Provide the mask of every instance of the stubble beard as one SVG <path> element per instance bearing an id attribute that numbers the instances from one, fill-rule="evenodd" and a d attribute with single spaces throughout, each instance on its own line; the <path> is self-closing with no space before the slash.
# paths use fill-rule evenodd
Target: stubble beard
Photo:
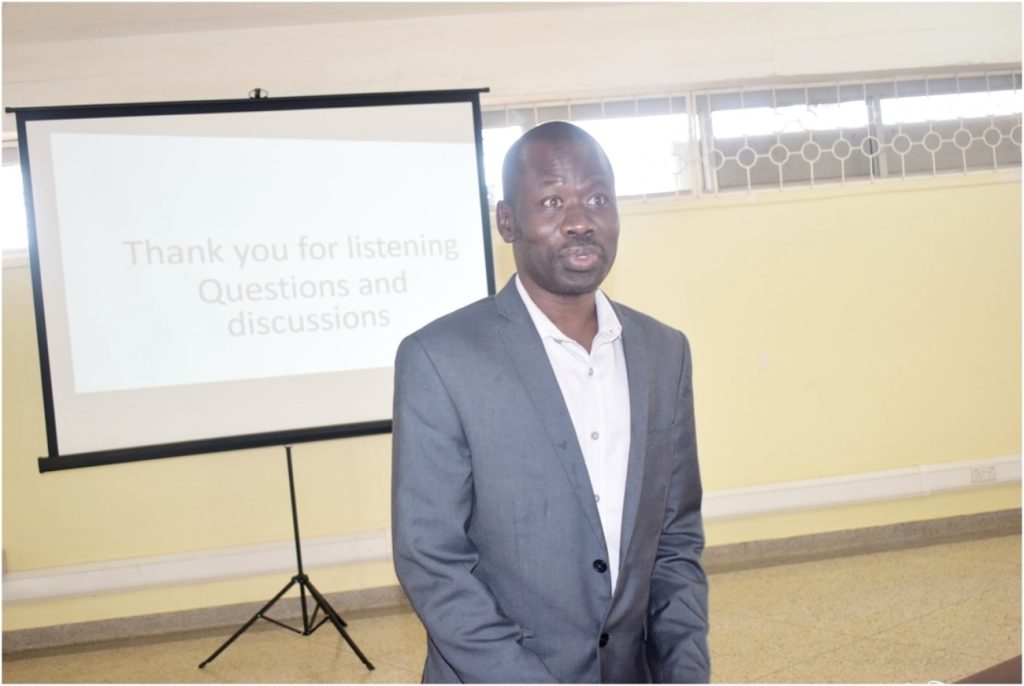
<path id="1" fill-rule="evenodd" d="M 601 285 L 609 272 L 614 261 L 614 253 L 610 256 L 608 251 L 601 244 L 591 241 L 582 241 L 548 253 L 544 264 L 537 269 L 531 269 L 528 273 L 529 277 L 538 287 L 551 294 L 562 297 L 577 297 L 594 293 Z M 565 265 L 565 252 L 582 244 L 595 249 L 599 258 L 593 268 L 582 271 L 572 270 Z"/>

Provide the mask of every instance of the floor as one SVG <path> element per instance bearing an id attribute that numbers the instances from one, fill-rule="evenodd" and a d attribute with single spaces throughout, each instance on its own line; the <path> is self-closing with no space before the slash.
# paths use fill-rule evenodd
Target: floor
<path id="1" fill-rule="evenodd" d="M 714 682 L 747 683 L 895 683 L 951 682 L 1021 653 L 1021 539 L 1020 535 L 971 540 L 874 554 L 829 559 L 711 575 L 711 648 Z M 369 614 L 348 613 L 338 608 L 349 623 L 349 634 L 377 667 L 370 673 L 328 624 L 307 638 L 261 622 L 202 670 L 196 667 L 231 635 L 234 628 L 108 645 L 58 649 L 4 656 L 2 679 L 10 683 L 418 683 L 425 647 L 423 630 L 414 614 L 399 610 Z"/>

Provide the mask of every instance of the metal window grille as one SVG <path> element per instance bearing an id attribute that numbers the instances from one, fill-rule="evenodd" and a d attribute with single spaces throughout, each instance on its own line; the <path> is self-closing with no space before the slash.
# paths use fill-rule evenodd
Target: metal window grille
<path id="1" fill-rule="evenodd" d="M 618 178 L 620 196 L 642 198 L 813 186 L 860 180 L 914 177 L 1020 167 L 1021 159 L 1021 72 L 1016 70 L 736 89 L 726 88 L 639 98 L 581 102 L 543 103 L 486 110 L 483 117 L 485 131 L 518 126 L 508 135 L 508 145 L 522 131 L 549 120 L 564 119 L 585 126 L 604 120 L 616 121 L 613 148 L 643 147 L 652 152 L 621 161 L 609 150 Z M 664 139 L 659 143 L 650 138 L 657 116 L 686 115 L 673 120 L 674 129 L 660 131 Z M 500 187 L 500 159 L 488 163 L 488 183 L 493 202 Z M 608 149 L 609 145 L 596 128 L 592 132 Z M 652 166 L 636 178 L 636 166 Z"/>
<path id="2" fill-rule="evenodd" d="M 752 90 L 720 90 L 694 93 L 695 115 L 698 120 L 704 191 L 747 190 L 770 187 L 785 188 L 851 180 L 917 176 L 1019 167 L 1021 160 L 1021 72 L 939 75 L 854 83 L 819 84 Z"/>

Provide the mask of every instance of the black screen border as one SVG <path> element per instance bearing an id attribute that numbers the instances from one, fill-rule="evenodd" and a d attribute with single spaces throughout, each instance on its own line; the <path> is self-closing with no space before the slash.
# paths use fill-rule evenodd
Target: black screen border
<path id="1" fill-rule="evenodd" d="M 42 386 L 48 455 L 37 459 L 40 473 L 154 459 L 267 447 L 391 432 L 392 420 L 333 425 L 139 446 L 83 453 L 61 454 L 58 445 L 43 297 L 26 129 L 28 122 L 44 120 L 229 113 L 311 109 L 392 106 L 465 102 L 472 106 L 485 265 L 488 296 L 496 293 L 491 237 L 490 217 L 483 163 L 482 118 L 479 96 L 489 88 L 471 89 L 368 93 L 222 100 L 161 102 L 8 108 L 16 117 L 29 237 L 29 256 Z"/>

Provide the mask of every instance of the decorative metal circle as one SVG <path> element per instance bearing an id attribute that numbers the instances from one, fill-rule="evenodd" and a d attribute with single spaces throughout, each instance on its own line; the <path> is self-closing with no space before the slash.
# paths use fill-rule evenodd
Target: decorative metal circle
<path id="1" fill-rule="evenodd" d="M 875 136 L 867 136 L 862 141 L 860 147 L 863 154 L 870 158 L 876 157 L 880 151 L 880 142 Z"/>
<path id="2" fill-rule="evenodd" d="M 788 148 L 780 143 L 777 143 L 770 148 L 768 154 L 771 161 L 780 166 L 784 165 L 788 160 L 791 154 Z"/>
<path id="3" fill-rule="evenodd" d="M 725 164 L 726 158 L 723 152 L 716 148 L 710 150 L 710 163 L 712 168 L 717 171 L 721 169 Z"/>
<path id="4" fill-rule="evenodd" d="M 928 152 L 933 153 L 937 152 L 942 147 L 942 140 L 941 135 L 934 131 L 930 131 L 924 135 L 922 139 L 922 145 Z"/>
<path id="5" fill-rule="evenodd" d="M 752 148 L 746 145 L 737 151 L 736 158 L 738 164 L 745 169 L 750 169 L 756 164 L 757 158 L 757 152 Z"/>
<path id="6" fill-rule="evenodd" d="M 852 155 L 853 147 L 850 142 L 842 138 L 838 138 L 833 144 L 831 150 L 833 156 L 840 160 L 845 161 Z"/>
<path id="7" fill-rule="evenodd" d="M 820 145 L 813 141 L 808 141 L 801 146 L 800 153 L 802 158 L 809 163 L 814 163 L 820 159 L 822 150 Z"/>
<path id="8" fill-rule="evenodd" d="M 982 138 L 986 144 L 993 148 L 997 147 L 1001 142 L 1003 135 L 997 128 L 990 126 L 982 133 Z"/>
<path id="9" fill-rule="evenodd" d="M 1016 125 L 1011 131 L 1009 136 L 1012 142 L 1019 146 L 1022 140 L 1021 127 L 1020 125 Z"/>
<path id="10" fill-rule="evenodd" d="M 909 152 L 912 147 L 913 143 L 909 136 L 902 133 L 900 133 L 892 138 L 891 145 L 892 149 L 899 154 L 904 155 Z"/>
<path id="11" fill-rule="evenodd" d="M 971 145 L 973 141 L 973 135 L 966 129 L 961 127 L 954 133 L 953 138 L 954 145 L 961 150 L 967 150 Z"/>

